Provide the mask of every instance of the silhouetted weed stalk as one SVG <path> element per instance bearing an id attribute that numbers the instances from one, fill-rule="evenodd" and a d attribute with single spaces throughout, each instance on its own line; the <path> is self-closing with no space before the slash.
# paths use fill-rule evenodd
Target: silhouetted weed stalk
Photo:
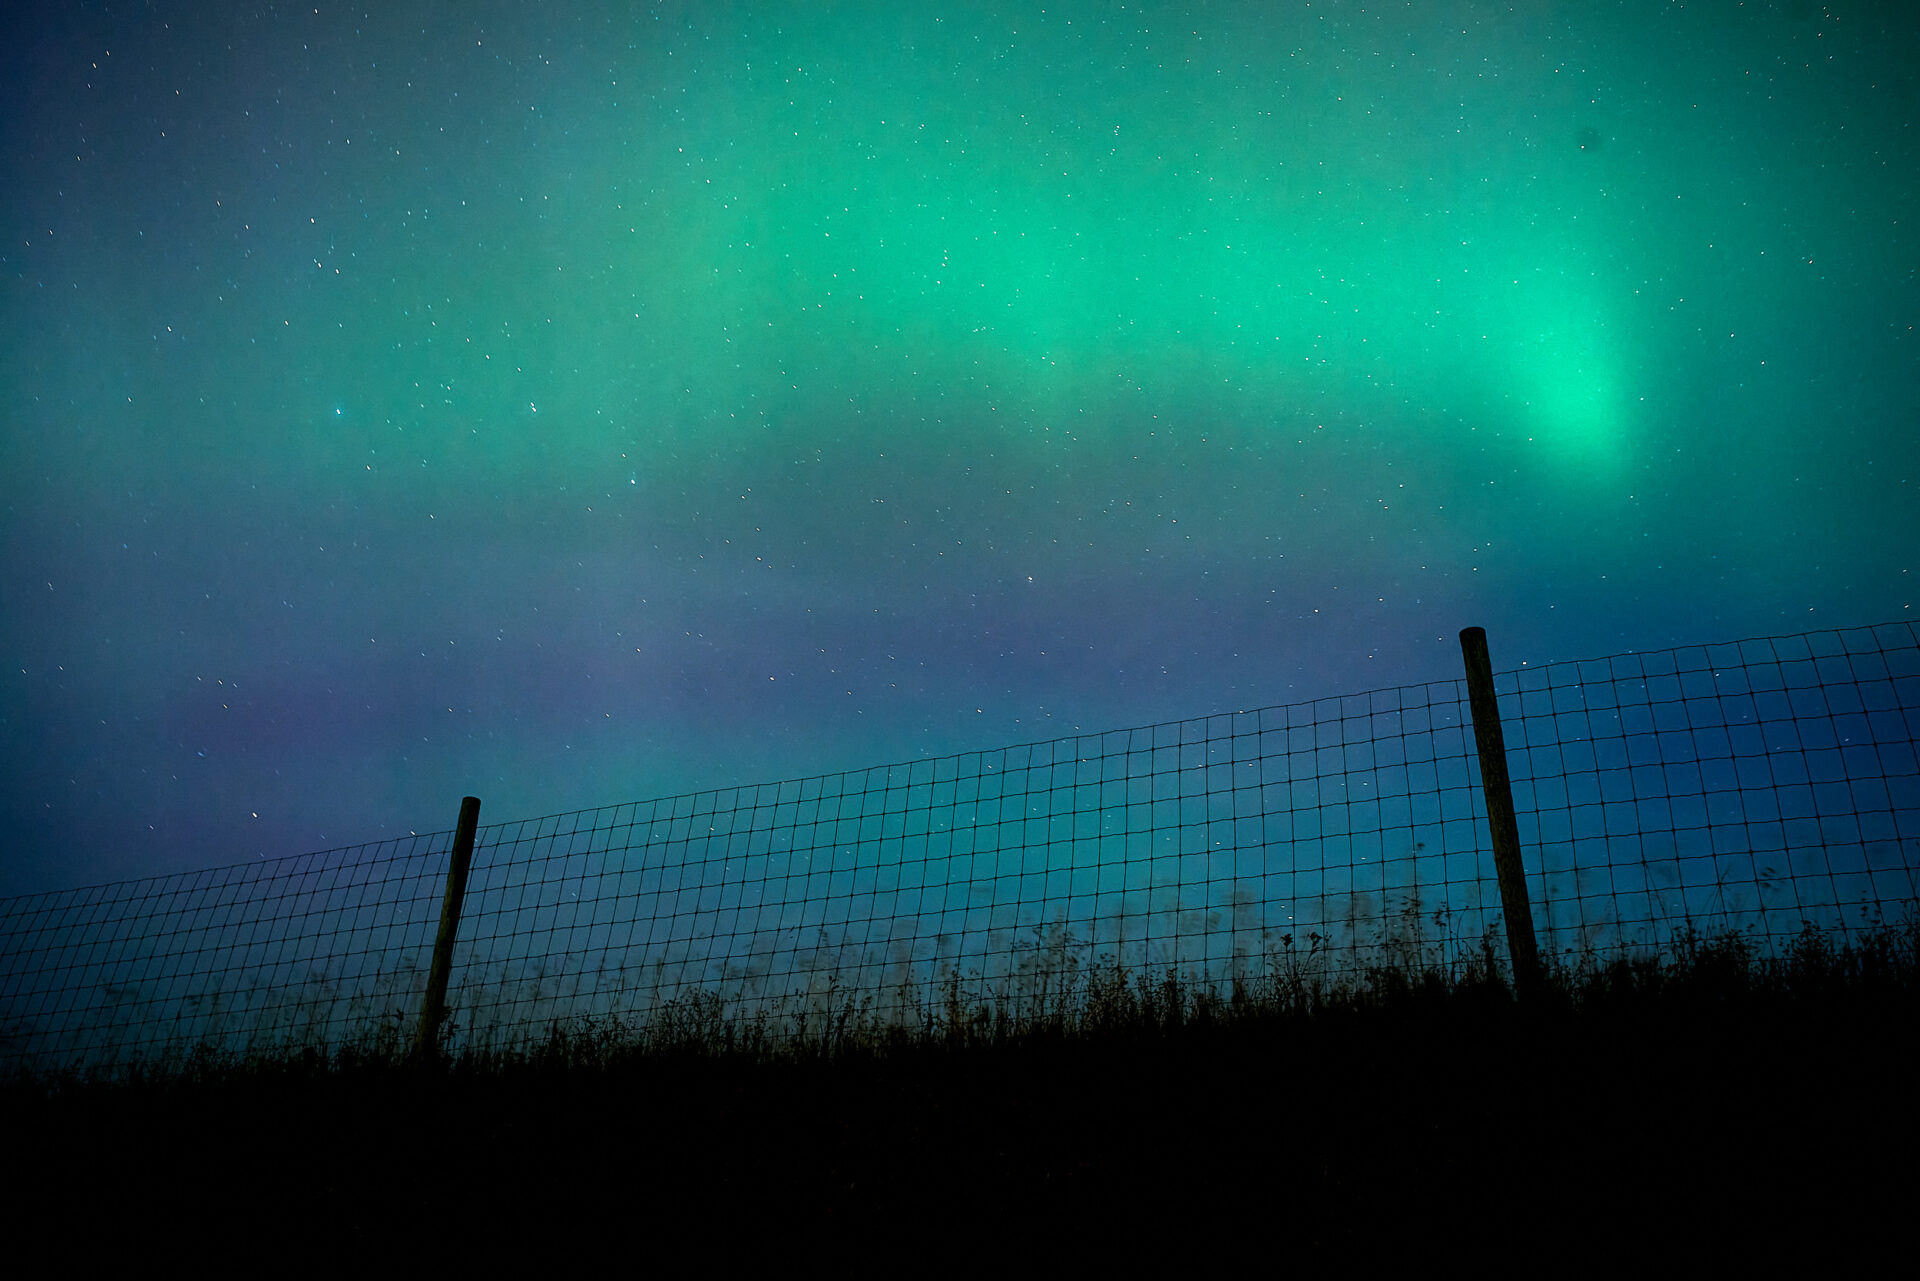
<path id="1" fill-rule="evenodd" d="M 1450 952 L 1424 940 L 1428 921 L 1444 929 L 1444 912 L 1424 919 L 1414 902 L 1377 963 L 1356 970 L 1334 964 L 1330 940 L 1316 931 L 1278 937 L 1253 971 L 1218 982 L 1170 967 L 1127 970 L 1109 956 L 1083 960 L 1084 950 L 1064 928 L 1037 931 L 1033 955 L 1014 978 L 991 986 L 950 972 L 927 984 L 904 984 L 884 1006 L 873 993 L 841 991 L 836 978 L 783 1021 L 718 993 L 692 990 L 655 1007 L 643 1018 L 593 1014 L 555 1020 L 516 1043 L 472 1046 L 422 1063 L 399 1018 L 380 1018 L 342 1047 L 311 1040 L 225 1053 L 205 1045 L 112 1068 L 50 1072 L 16 1069 L 6 1084 L 10 1091 L 52 1091 L 91 1084 L 256 1084 L 281 1080 L 455 1073 L 479 1077 L 526 1072 L 587 1072 L 688 1060 L 745 1064 L 869 1061 L 904 1055 L 942 1055 L 1046 1043 L 1122 1044 L 1227 1031 L 1306 1033 L 1317 1022 L 1343 1018 L 1518 1008 L 1501 939 L 1490 929 L 1472 949 Z M 1552 1017 L 1612 1009 L 1751 1010 L 1840 1003 L 1885 1005 L 1892 1019 L 1920 993 L 1920 916 L 1858 932 L 1840 942 L 1812 922 L 1777 952 L 1738 932 L 1706 933 L 1685 922 L 1667 953 L 1566 951 L 1548 957 L 1545 991 L 1525 1012 Z"/>

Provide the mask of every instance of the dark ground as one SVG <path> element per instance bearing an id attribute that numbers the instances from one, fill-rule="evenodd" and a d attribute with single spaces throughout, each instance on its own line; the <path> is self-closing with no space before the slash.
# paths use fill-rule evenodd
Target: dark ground
<path id="1" fill-rule="evenodd" d="M 213 1081 L 7 1088 L 3 1113 L 19 1243 L 59 1243 L 62 1258 L 106 1251 L 319 1270 L 328 1259 L 375 1267 L 413 1257 L 497 1262 L 523 1254 L 585 1268 L 733 1270 L 754 1256 L 807 1272 L 954 1271 L 1171 1259 L 1184 1268 L 1223 1270 L 1233 1261 L 1512 1270 L 1806 1261 L 1824 1268 L 1914 1248 L 1919 1028 L 1910 990 L 1721 998 L 1681 991 L 1522 1016 L 1500 997 L 1457 993 L 1321 1014 L 950 1050 L 931 1048 L 776 1065 L 685 1054 L 607 1067 L 428 1073 L 389 1069 L 256 1071 Z"/>

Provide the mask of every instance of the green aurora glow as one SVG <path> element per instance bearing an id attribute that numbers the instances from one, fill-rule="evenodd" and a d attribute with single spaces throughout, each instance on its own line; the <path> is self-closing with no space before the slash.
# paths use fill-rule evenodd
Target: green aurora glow
<path id="1" fill-rule="evenodd" d="M 1 377 L 6 415 L 8 829 L 25 834 L 0 891 L 444 825 L 463 790 L 503 817 L 1455 675 L 1457 628 L 1485 623 L 1501 664 L 1881 620 L 1907 608 L 1915 521 L 1915 40 L 1903 7 L 1319 5 L 1156 5 L 493 5 L 215 15 L 196 5 L 15 20 L 5 144 L 10 183 Z"/>

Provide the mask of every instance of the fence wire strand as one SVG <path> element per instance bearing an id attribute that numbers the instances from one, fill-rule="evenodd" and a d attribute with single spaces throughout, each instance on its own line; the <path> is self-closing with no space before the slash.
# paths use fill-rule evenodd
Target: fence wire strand
<path id="1" fill-rule="evenodd" d="M 1384 966 L 1456 969 L 1504 940 L 1464 681 L 1445 681 L 480 827 L 447 997 L 453 1052 L 525 1047 L 561 1021 L 593 1017 L 640 1025 L 691 1000 L 724 1003 L 728 1018 L 787 1033 L 855 1006 L 869 1019 L 913 1021 L 951 997 L 1021 1018 L 1068 999 L 1096 966 L 1176 975 L 1213 990 L 1285 967 L 1339 979 Z M 1496 675 L 1531 898 L 1542 954 L 1566 964 L 1627 953 L 1664 955 L 1696 931 L 1739 932 L 1759 951 L 1777 949 L 1809 923 L 1845 938 L 1913 910 L 1920 837 L 1920 650 L 1910 623 L 1550 664 Z M 404 1042 L 416 1029 L 452 838 L 438 833 L 218 869 L 0 900 L 0 1067 L 93 1068 L 213 1052 Z"/>

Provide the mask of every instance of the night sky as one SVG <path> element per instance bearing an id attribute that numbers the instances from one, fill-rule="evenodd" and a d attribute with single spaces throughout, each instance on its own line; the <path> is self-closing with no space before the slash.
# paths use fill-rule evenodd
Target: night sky
<path id="1" fill-rule="evenodd" d="M 1496 667 L 1909 618 L 1920 519 L 1919 44 L 1907 4 L 826 4 L 236 6 L 158 1 L 22 6 L 0 34 L 0 539 L 0 895 L 180 870 L 450 827 L 467 792 L 494 821 L 1458 676 L 1460 628 L 1487 627 Z"/>

